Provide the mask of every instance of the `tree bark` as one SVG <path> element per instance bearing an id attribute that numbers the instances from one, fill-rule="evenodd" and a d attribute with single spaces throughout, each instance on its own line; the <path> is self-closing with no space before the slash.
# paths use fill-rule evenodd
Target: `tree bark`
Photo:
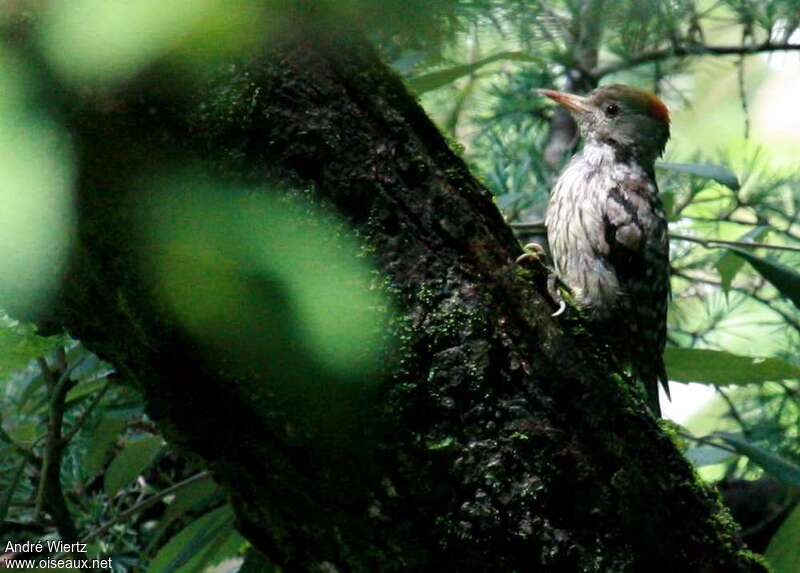
<path id="1" fill-rule="evenodd" d="M 520 249 L 486 189 L 472 176 L 397 77 L 356 34 L 337 35 L 316 29 L 272 43 L 253 62 L 232 66 L 190 99 L 158 69 L 122 94 L 92 96 L 67 112 L 79 158 L 79 238 L 51 319 L 112 363 L 145 393 L 149 411 L 173 442 L 202 458 L 230 494 L 243 535 L 285 571 L 763 571 L 743 548 L 725 511 L 644 408 L 634 385 L 621 375 L 575 320 L 553 318 L 541 272 L 523 270 L 513 263 Z M 196 342 L 158 302 L 142 273 L 134 227 L 137 206 L 133 179 L 171 162 L 179 163 L 195 157 L 225 176 L 257 184 L 279 177 L 312 186 L 315 197 L 338 208 L 369 244 L 399 308 L 392 334 L 399 343 L 378 392 L 358 383 L 340 395 L 351 407 L 333 423 L 306 426 L 301 438 L 290 428 L 299 408 L 320 408 L 313 385 L 299 402 L 269 401 L 260 390 L 260 377 L 234 376 L 213 367 Z"/>

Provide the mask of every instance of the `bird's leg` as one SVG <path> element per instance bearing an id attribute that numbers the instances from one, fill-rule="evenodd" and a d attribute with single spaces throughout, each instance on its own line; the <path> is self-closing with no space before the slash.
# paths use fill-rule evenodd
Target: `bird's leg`
<path id="1" fill-rule="evenodd" d="M 558 304 L 558 309 L 551 315 L 554 317 L 561 315 L 566 309 L 566 303 L 564 300 L 560 290 L 562 286 L 566 287 L 555 272 L 552 272 L 548 277 L 547 286 L 548 292 L 553 300 Z"/>
<path id="2" fill-rule="evenodd" d="M 529 243 L 523 246 L 524 253 L 516 259 L 517 264 L 528 263 L 535 263 L 545 268 L 548 274 L 547 287 L 548 292 L 553 301 L 558 305 L 558 308 L 552 316 L 560 316 L 566 309 L 566 303 L 562 296 L 560 288 L 566 286 L 559 278 L 557 274 L 545 264 L 546 255 L 544 249 L 539 243 Z"/>

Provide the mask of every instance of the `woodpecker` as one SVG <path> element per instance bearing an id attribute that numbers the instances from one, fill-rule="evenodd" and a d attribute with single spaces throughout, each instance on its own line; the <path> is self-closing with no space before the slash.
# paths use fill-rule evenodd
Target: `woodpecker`
<path id="1" fill-rule="evenodd" d="M 540 90 L 541 94 L 553 100 L 570 112 L 578 125 L 583 142 L 583 148 L 571 158 L 552 190 L 546 217 L 547 234 L 556 277 L 571 293 L 575 304 L 589 321 L 588 327 L 597 337 L 608 343 L 617 359 L 630 367 L 633 376 L 643 385 L 649 407 L 656 416 L 660 416 L 658 384 L 669 394 L 663 356 L 666 339 L 666 313 L 670 295 L 668 226 L 654 177 L 654 161 L 662 155 L 670 135 L 670 118 L 666 105 L 654 94 L 625 85 L 608 85 L 582 96 L 551 90 Z"/>

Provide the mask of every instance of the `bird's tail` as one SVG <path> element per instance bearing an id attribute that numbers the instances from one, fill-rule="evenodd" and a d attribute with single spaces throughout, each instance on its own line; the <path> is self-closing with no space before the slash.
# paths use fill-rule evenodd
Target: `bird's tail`
<path id="1" fill-rule="evenodd" d="M 653 414 L 658 418 L 662 417 L 659 398 L 659 384 L 664 388 L 667 398 L 671 400 L 665 366 L 663 358 L 658 357 L 654 365 L 652 360 L 635 365 L 634 370 L 634 375 L 644 387 L 647 403 Z"/>

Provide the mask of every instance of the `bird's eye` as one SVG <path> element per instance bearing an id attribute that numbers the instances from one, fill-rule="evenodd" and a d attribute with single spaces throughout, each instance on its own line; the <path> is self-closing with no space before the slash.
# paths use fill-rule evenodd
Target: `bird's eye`
<path id="1" fill-rule="evenodd" d="M 605 110 L 605 114 L 609 117 L 613 117 L 618 115 L 620 111 L 620 110 L 619 106 L 613 103 L 611 103 L 606 105 Z"/>

